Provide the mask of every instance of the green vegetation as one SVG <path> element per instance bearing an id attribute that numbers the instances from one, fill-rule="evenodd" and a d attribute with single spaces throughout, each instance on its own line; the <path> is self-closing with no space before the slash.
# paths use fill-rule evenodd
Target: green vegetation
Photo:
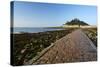
<path id="1" fill-rule="evenodd" d="M 83 25 L 90 25 L 86 23 L 87 22 L 81 21 L 80 20 L 76 18 L 70 21 L 68 21 L 63 25 L 80 25 L 78 26 Z"/>
<path id="2" fill-rule="evenodd" d="M 28 61 L 33 58 L 37 55 L 44 49 L 51 45 L 51 43 L 53 43 L 57 40 L 61 38 L 69 33 L 70 33 L 75 29 L 67 29 L 65 30 L 51 31 L 36 33 L 26 33 L 16 34 L 12 34 L 13 36 L 14 41 L 13 44 L 14 45 L 13 52 L 13 58 L 14 56 L 13 61 L 14 59 L 14 65 L 23 65 L 23 63 Z"/>

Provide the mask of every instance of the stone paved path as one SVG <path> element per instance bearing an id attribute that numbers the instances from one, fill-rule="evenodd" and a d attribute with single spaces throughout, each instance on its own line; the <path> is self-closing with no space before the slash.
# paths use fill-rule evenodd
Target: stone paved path
<path id="1" fill-rule="evenodd" d="M 52 47 L 42 56 L 34 62 L 31 64 L 49 64 L 60 63 L 73 62 L 77 62 L 92 61 L 96 61 L 97 59 L 97 50 L 96 48 L 89 38 L 79 29 L 80 30 L 77 30 L 73 32 L 70 34 L 69 34 L 55 42 L 53 47 Z"/>

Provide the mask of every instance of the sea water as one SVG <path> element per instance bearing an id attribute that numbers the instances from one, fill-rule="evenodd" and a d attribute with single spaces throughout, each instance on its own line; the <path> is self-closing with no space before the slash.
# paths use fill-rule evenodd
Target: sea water
<path id="1" fill-rule="evenodd" d="M 61 28 L 53 28 L 41 27 L 30 27 L 32 28 L 24 27 L 16 27 L 14 28 L 13 29 L 13 33 L 19 33 L 23 32 L 30 33 L 35 33 L 48 31 L 53 31 L 60 30 L 64 30 Z"/>

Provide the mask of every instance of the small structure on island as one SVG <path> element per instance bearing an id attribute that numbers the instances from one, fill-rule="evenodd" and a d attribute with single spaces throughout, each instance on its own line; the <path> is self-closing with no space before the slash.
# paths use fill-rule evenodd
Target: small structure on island
<path id="1" fill-rule="evenodd" d="M 76 18 L 70 21 L 67 21 L 65 24 L 64 23 L 62 27 L 67 28 L 65 27 L 70 28 L 78 28 L 85 27 L 89 27 L 90 25 L 83 21 L 80 21 L 80 20 Z"/>

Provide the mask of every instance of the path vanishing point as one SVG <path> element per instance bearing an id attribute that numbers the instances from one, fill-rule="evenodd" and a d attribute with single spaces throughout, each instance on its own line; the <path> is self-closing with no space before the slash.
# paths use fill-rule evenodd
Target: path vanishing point
<path id="1" fill-rule="evenodd" d="M 25 64 L 49 64 L 60 63 L 75 62 L 79 62 L 92 61 L 96 61 L 97 59 L 97 49 L 93 43 L 84 33 L 81 29 L 77 29 L 79 30 L 76 30 L 69 34 L 56 41 L 55 43 L 51 44 L 52 45 L 48 47 L 42 51 L 39 55 L 32 59 L 28 62 L 23 63 Z"/>

